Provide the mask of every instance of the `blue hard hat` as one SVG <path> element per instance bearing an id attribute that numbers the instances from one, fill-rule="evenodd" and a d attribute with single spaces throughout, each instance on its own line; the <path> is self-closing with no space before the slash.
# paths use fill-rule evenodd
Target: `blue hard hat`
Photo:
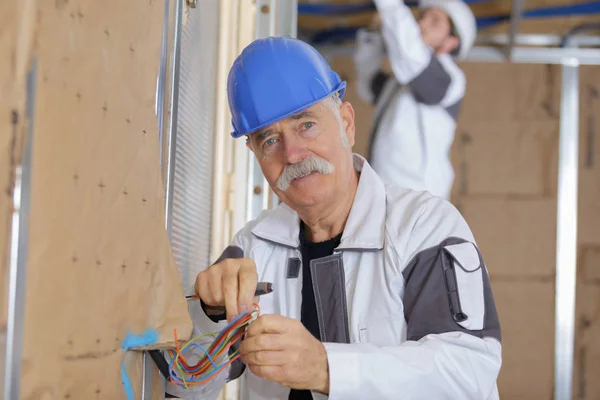
<path id="1" fill-rule="evenodd" d="M 246 47 L 233 63 L 228 76 L 228 97 L 232 118 L 233 131 L 232 135 L 235 139 L 254 132 L 308 108 L 318 102 L 338 92 L 341 99 L 344 94 L 346 85 L 332 69 L 318 51 L 308 44 L 300 40 L 287 37 L 271 37 L 256 40 Z"/>

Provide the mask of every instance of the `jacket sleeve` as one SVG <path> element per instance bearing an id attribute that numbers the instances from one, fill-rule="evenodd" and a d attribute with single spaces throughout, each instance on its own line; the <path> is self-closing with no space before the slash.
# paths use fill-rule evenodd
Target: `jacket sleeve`
<path id="1" fill-rule="evenodd" d="M 326 343 L 330 378 L 329 399 L 362 399 L 367 398 L 409 400 L 447 399 L 482 400 L 497 398 L 496 382 L 501 364 L 500 326 L 486 268 L 465 221 L 455 208 L 440 199 L 434 199 L 423 209 L 412 228 L 403 253 L 407 255 L 402 274 L 404 285 L 403 301 L 406 324 L 406 340 L 395 346 L 378 346 L 368 343 L 344 344 Z"/>
<path id="2" fill-rule="evenodd" d="M 418 24 L 409 8 L 400 0 L 374 0 L 382 20 L 382 34 L 392 70 L 399 83 L 410 87 L 417 101 L 430 105 L 440 105 L 446 108 L 454 105 L 464 96 L 465 88 L 465 76 L 449 55 L 436 56 L 422 39 Z"/>
<path id="3" fill-rule="evenodd" d="M 245 369 L 244 365 L 240 358 L 224 369 L 220 374 L 205 384 L 192 386 L 190 389 L 185 389 L 168 382 L 166 388 L 168 393 L 182 399 L 193 400 L 213 400 L 217 399 L 226 383 L 241 376 Z M 190 313 L 194 324 L 192 337 L 196 337 L 207 334 L 221 331 L 227 324 L 225 315 L 213 315 L 209 316 L 205 313 L 203 304 L 199 301 L 192 305 L 189 305 Z M 225 259 L 244 257 L 244 247 L 241 239 L 242 233 L 240 232 L 234 238 L 232 242 L 223 252 L 219 258 L 213 265 Z M 186 355 L 193 355 L 192 359 L 201 357 L 205 354 L 201 350 L 194 348 L 186 353 Z M 209 337 L 202 340 L 200 344 L 205 348 L 208 348 L 214 338 Z M 230 352 L 235 351 L 239 346 L 239 342 L 230 349 Z M 171 358 L 166 358 L 169 362 Z"/>
<path id="4" fill-rule="evenodd" d="M 356 36 L 357 48 L 354 54 L 354 63 L 357 75 L 357 91 L 361 99 L 371 104 L 376 103 L 385 83 L 390 76 L 381 70 L 384 56 L 384 49 L 382 36 L 379 32 L 375 32 L 364 29 L 359 29 Z"/>

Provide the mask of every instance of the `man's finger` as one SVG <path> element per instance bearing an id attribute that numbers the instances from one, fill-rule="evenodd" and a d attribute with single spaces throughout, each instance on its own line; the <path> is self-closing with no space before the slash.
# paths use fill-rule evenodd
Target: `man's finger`
<path id="1" fill-rule="evenodd" d="M 216 305 L 215 300 L 212 295 L 209 286 L 209 278 L 207 274 L 202 273 L 198 275 L 196 282 L 196 291 L 200 298 L 205 304 L 210 305 Z"/>
<path id="2" fill-rule="evenodd" d="M 206 279 L 207 293 L 209 293 L 212 300 L 212 305 L 219 306 L 224 306 L 222 287 L 222 273 L 220 269 L 213 266 L 208 269 L 205 273 Z"/>
<path id="3" fill-rule="evenodd" d="M 247 365 L 276 366 L 284 365 L 285 363 L 289 361 L 286 356 L 287 352 L 278 350 L 276 351 L 260 351 L 247 353 L 242 355 L 243 362 Z"/>
<path id="4" fill-rule="evenodd" d="M 267 314 L 261 316 L 249 325 L 246 336 L 249 337 L 259 335 L 266 333 L 285 333 L 294 329 L 299 322 L 293 319 L 275 314 Z"/>
<path id="5" fill-rule="evenodd" d="M 239 312 L 247 312 L 251 310 L 252 303 L 258 279 L 256 267 L 253 261 L 249 259 L 244 259 L 239 271 L 238 276 L 239 291 L 238 302 Z"/>
<path id="6" fill-rule="evenodd" d="M 266 351 L 279 351 L 284 350 L 288 347 L 286 345 L 288 341 L 286 339 L 283 335 L 275 334 L 264 334 L 251 337 L 248 337 L 241 342 L 239 350 L 242 355 L 244 355 L 255 352 Z"/>
<path id="7" fill-rule="evenodd" d="M 229 260 L 222 265 L 222 286 L 227 318 L 229 322 L 239 314 L 237 298 L 238 300 L 238 272 L 239 268 L 237 260 Z"/>

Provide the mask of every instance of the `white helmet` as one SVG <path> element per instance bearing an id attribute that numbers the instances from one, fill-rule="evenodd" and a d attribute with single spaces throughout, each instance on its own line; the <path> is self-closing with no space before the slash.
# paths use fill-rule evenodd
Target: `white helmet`
<path id="1" fill-rule="evenodd" d="M 460 40 L 460 46 L 458 58 L 463 58 L 467 55 L 474 43 L 477 33 L 476 19 L 468 5 L 463 0 L 420 0 L 419 5 L 420 9 L 438 8 L 444 11 L 450 18 L 455 28 Z"/>

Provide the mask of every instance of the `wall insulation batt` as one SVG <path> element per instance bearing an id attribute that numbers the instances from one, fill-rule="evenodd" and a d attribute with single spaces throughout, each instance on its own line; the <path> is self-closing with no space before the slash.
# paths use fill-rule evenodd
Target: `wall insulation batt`
<path id="1" fill-rule="evenodd" d="M 33 124 L 31 139 L 32 153 L 31 190 L 26 271 L 24 330 L 22 350 L 21 399 L 70 399 L 124 398 L 125 394 L 119 374 L 123 356 L 120 346 L 127 333 L 139 334 L 150 328 L 159 333 L 159 345 L 168 345 L 176 328 L 180 338 L 190 337 L 191 324 L 180 279 L 176 270 L 165 229 L 164 211 L 164 190 L 159 163 L 159 141 L 154 110 L 164 3 L 154 0 L 121 1 L 57 0 L 53 1 L 3 2 L 1 11 L 0 47 L 4 56 L 0 65 L 0 161 L 4 166 L 0 184 L 8 190 L 0 198 L 0 208 L 3 220 L 0 248 L 3 252 L 2 277 L 3 302 L 7 270 L 11 181 L 19 153 L 11 151 L 24 140 L 27 124 Z M 33 119 L 24 119 L 25 78 L 30 71 L 36 88 L 31 98 Z M 140 387 L 140 353 L 128 353 L 129 372 L 138 396 Z M 14 109 L 21 116 L 15 127 L 10 119 Z M 7 320 L 2 302 L 2 329 Z"/>

